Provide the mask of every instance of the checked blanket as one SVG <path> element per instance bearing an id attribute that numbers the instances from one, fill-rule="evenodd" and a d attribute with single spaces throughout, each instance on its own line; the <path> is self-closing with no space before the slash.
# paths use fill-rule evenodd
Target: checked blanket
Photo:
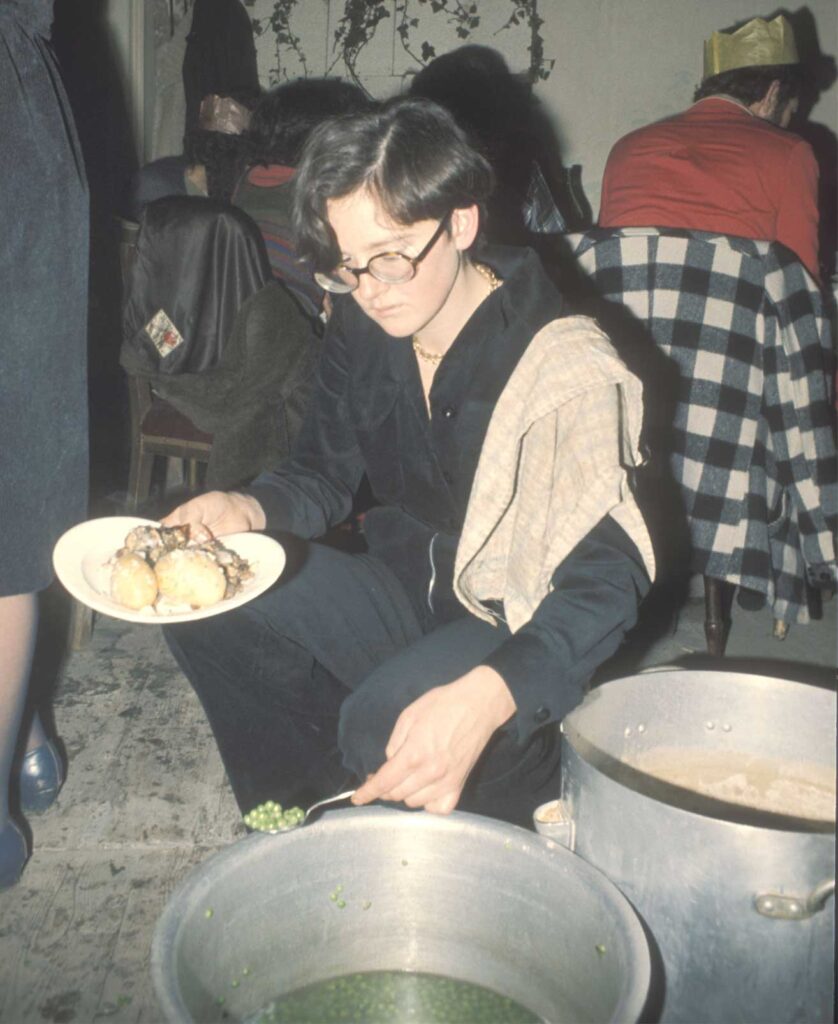
<path id="1" fill-rule="evenodd" d="M 576 263 L 605 305 L 630 311 L 633 329 L 627 333 L 642 345 L 651 340 L 670 366 L 674 395 L 667 423 L 645 428 L 649 447 L 662 447 L 681 492 L 691 539 L 693 571 L 763 593 L 777 618 L 787 622 L 809 622 L 806 583 L 835 579 L 838 490 L 833 402 L 830 393 L 835 364 L 829 324 L 817 286 L 791 251 L 779 244 L 684 230 L 639 228 L 599 229 L 566 236 Z M 611 325 L 612 341 L 621 347 Z"/>

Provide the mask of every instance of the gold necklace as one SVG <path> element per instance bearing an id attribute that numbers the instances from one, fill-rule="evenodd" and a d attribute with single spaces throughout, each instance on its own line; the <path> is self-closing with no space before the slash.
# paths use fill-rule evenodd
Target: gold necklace
<path id="1" fill-rule="evenodd" d="M 442 360 L 444 353 L 434 353 L 422 347 L 418 339 L 418 335 L 413 335 L 411 341 L 414 351 L 418 357 L 427 362 L 436 365 Z M 489 294 L 495 291 L 502 283 L 491 268 L 481 263 L 475 263 L 473 267 L 487 280 L 489 287 Z"/>
<path id="2" fill-rule="evenodd" d="M 423 348 L 419 343 L 417 336 L 415 334 L 411 340 L 413 349 L 417 356 L 428 363 L 437 364 L 442 360 L 444 353 L 433 353 Z"/>

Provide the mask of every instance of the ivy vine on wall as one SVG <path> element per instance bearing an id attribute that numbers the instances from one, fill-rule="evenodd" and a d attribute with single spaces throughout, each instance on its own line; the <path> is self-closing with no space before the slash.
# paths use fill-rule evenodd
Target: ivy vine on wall
<path id="1" fill-rule="evenodd" d="M 444 15 L 461 46 L 471 40 L 481 24 L 477 1 L 470 0 L 396 0 L 394 5 L 388 0 L 343 0 L 343 9 L 336 26 L 332 43 L 333 58 L 326 71 L 328 75 L 342 62 L 349 76 L 363 89 L 357 66 L 361 54 L 383 22 L 391 17 L 391 8 L 395 17 L 395 33 L 400 45 L 420 68 L 438 56 L 435 47 L 429 42 L 420 38 L 422 9 L 438 17 Z M 528 50 L 530 57 L 528 76 L 532 83 L 549 78 L 555 61 L 545 57 L 542 33 L 543 20 L 538 13 L 538 0 L 508 0 L 511 10 L 506 21 L 495 34 L 525 25 L 529 32 Z M 258 36 L 270 31 L 275 39 L 277 62 L 276 78 L 283 79 L 283 52 L 294 54 L 307 76 L 309 65 L 300 40 L 291 27 L 291 19 L 294 9 L 303 0 L 274 0 L 270 14 L 265 17 L 252 19 L 254 33 Z"/>

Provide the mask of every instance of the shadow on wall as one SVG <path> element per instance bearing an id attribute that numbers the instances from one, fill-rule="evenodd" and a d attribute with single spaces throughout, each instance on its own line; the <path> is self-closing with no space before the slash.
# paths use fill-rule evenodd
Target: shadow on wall
<path id="1" fill-rule="evenodd" d="M 90 192 L 91 234 L 89 345 L 89 374 L 91 449 L 91 493 L 93 502 L 115 488 L 123 488 L 128 449 L 127 395 L 123 373 L 117 363 L 121 330 L 119 263 L 114 218 L 127 182 L 137 166 L 128 102 L 119 72 L 111 31 L 107 21 L 106 0 L 56 0 L 54 7 L 53 42 L 76 123 L 84 157 Z"/>
<path id="2" fill-rule="evenodd" d="M 490 241 L 518 245 L 530 245 L 542 252 L 543 236 L 559 231 L 552 222 L 551 209 L 556 206 L 567 230 L 580 230 L 590 225 L 590 208 L 576 181 L 562 165 L 557 139 L 525 76 L 513 74 L 500 51 L 482 45 L 468 44 L 437 56 L 409 79 L 408 94 L 429 99 L 448 109 L 482 149 L 495 170 L 498 185 L 488 204 L 488 236 Z M 544 196 L 538 209 L 532 199 L 539 194 L 537 184 L 540 179 L 547 184 L 551 197 Z M 531 221 L 524 213 L 525 207 L 531 210 Z"/>
<path id="3" fill-rule="evenodd" d="M 838 137 L 832 129 L 823 124 L 809 120 L 812 109 L 822 94 L 834 86 L 838 77 L 835 54 L 823 54 L 820 45 L 817 26 L 811 11 L 806 7 L 794 13 L 784 12 L 792 24 L 802 65 L 806 72 L 806 82 L 799 110 L 792 124 L 792 129 L 808 141 L 813 149 L 819 166 L 820 176 L 818 197 L 820 214 L 819 249 L 823 279 L 826 283 L 836 271 L 836 251 L 838 247 Z"/>

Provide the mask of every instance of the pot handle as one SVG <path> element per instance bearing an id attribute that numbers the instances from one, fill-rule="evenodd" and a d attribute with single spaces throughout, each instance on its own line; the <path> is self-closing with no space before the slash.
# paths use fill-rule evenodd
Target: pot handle
<path id="1" fill-rule="evenodd" d="M 766 893 L 757 895 L 754 900 L 754 906 L 758 913 L 770 918 L 789 920 L 798 920 L 810 918 L 824 907 L 829 897 L 835 893 L 835 879 L 830 879 L 819 884 L 805 897 L 800 897 L 782 894 Z"/>
<path id="2" fill-rule="evenodd" d="M 560 798 L 539 806 L 534 813 L 533 818 L 535 830 L 541 835 L 558 843 L 573 852 L 575 848 L 575 823 L 565 800 Z"/>

